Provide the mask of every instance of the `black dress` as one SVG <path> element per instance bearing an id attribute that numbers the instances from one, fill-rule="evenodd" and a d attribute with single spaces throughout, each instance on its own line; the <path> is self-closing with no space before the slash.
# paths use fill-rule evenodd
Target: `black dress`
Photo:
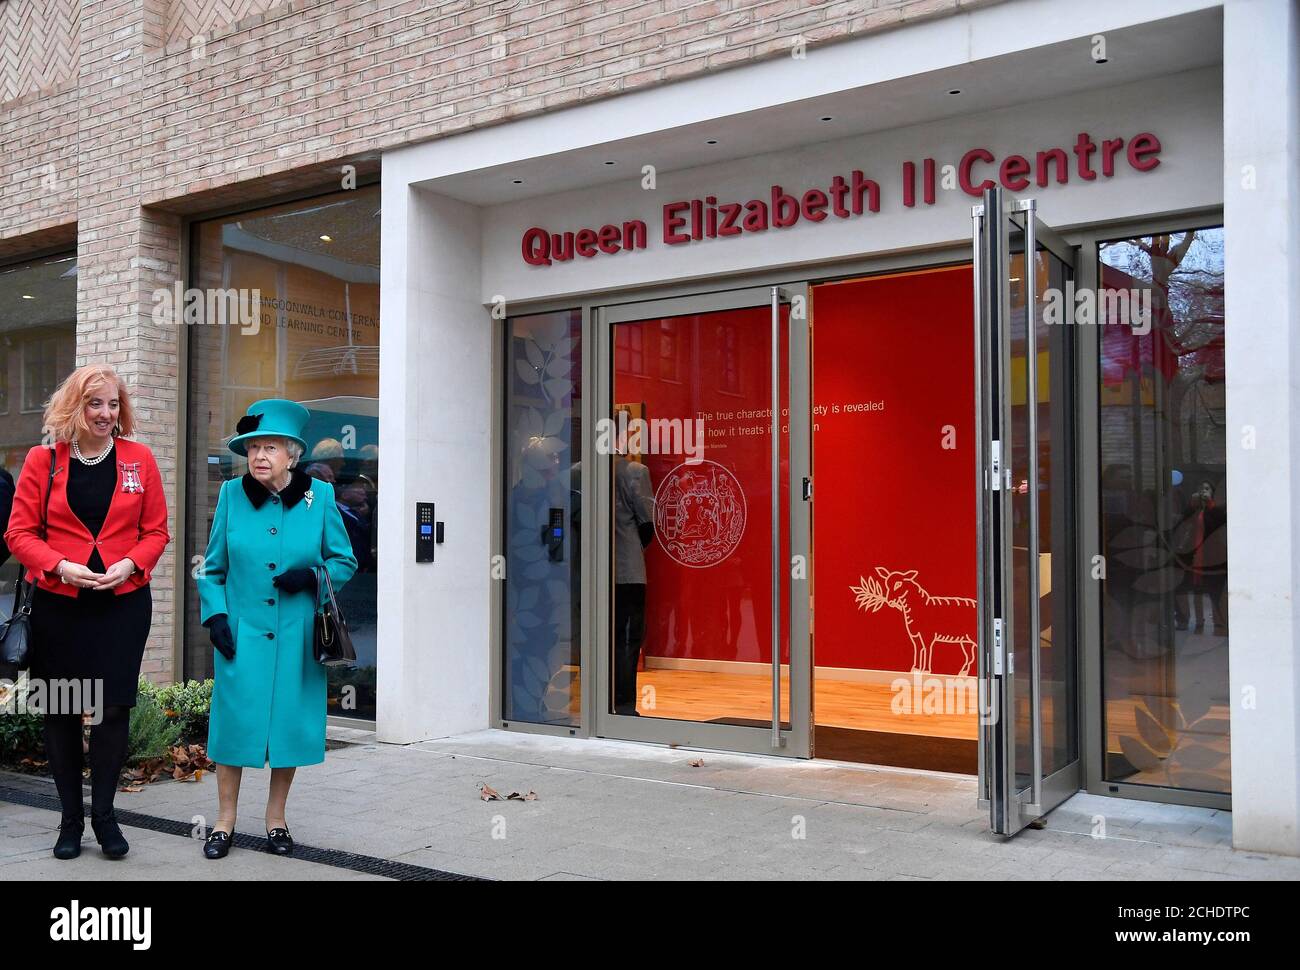
<path id="1" fill-rule="evenodd" d="M 103 701 L 106 705 L 135 706 L 141 662 L 151 625 L 152 607 L 151 591 L 147 586 L 119 595 L 113 590 L 80 589 L 75 599 L 36 588 L 31 619 L 34 647 L 29 677 L 47 679 L 102 679 Z M 95 537 L 106 519 L 117 484 L 116 449 L 101 462 L 90 467 L 71 457 L 67 489 L 68 506 Z M 87 566 L 97 573 L 107 568 L 96 547 Z"/>

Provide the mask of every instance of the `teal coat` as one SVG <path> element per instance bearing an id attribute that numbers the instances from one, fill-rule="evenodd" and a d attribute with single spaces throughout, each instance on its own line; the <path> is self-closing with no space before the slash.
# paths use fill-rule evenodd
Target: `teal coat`
<path id="1" fill-rule="evenodd" d="M 324 761 L 327 694 L 327 672 L 310 654 L 316 599 L 310 591 L 288 594 L 273 587 L 273 577 L 290 569 L 324 565 L 337 593 L 358 569 L 331 484 L 314 480 L 295 467 L 289 486 L 275 496 L 249 475 L 225 482 L 220 491 L 206 553 L 197 581 L 203 622 L 225 612 L 236 644 L 233 661 L 214 650 L 214 676 L 207 754 L 217 764 L 254 767 L 292 767 Z"/>

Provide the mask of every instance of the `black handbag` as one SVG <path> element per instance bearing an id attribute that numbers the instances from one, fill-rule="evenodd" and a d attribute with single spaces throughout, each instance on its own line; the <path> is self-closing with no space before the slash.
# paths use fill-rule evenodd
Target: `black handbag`
<path id="1" fill-rule="evenodd" d="M 318 604 L 313 627 L 313 652 L 316 662 L 328 667 L 354 665 L 356 656 L 345 617 L 337 602 L 328 571 L 322 567 L 316 567 L 318 595 L 323 583 L 327 596 L 324 602 Z"/>
<path id="2" fill-rule="evenodd" d="M 21 571 L 15 583 L 14 607 L 11 616 L 0 624 L 0 676 L 10 680 L 17 679 L 17 674 L 30 666 L 31 650 L 31 615 L 35 584 L 26 582 Z M 42 539 L 47 535 L 48 504 L 55 470 L 55 451 L 51 447 L 50 469 L 42 512 Z"/>

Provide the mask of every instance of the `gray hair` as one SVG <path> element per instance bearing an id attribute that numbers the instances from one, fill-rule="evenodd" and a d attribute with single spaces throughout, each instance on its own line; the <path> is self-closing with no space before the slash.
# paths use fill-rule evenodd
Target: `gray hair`
<path id="1" fill-rule="evenodd" d="M 297 441 L 282 435 L 268 434 L 264 435 L 257 435 L 247 440 L 274 440 L 282 443 L 290 459 L 290 467 L 295 466 L 304 453 L 304 446 Z"/>

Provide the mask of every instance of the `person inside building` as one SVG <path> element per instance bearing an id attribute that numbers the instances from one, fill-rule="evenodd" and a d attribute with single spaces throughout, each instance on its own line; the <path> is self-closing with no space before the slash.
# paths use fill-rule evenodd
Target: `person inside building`
<path id="1" fill-rule="evenodd" d="M 7 528 L 12 506 L 15 487 L 14 479 L 6 469 L 0 466 L 0 566 L 4 565 L 10 557 L 10 552 L 7 545 L 3 539 L 3 534 Z"/>
<path id="2" fill-rule="evenodd" d="M 617 714 L 638 716 L 636 695 L 638 666 L 646 628 L 646 570 L 644 550 L 654 538 L 654 494 L 649 472 L 643 462 L 631 460 L 625 453 L 614 458 L 615 523 L 614 576 L 615 593 L 614 668 L 614 709 Z"/>

